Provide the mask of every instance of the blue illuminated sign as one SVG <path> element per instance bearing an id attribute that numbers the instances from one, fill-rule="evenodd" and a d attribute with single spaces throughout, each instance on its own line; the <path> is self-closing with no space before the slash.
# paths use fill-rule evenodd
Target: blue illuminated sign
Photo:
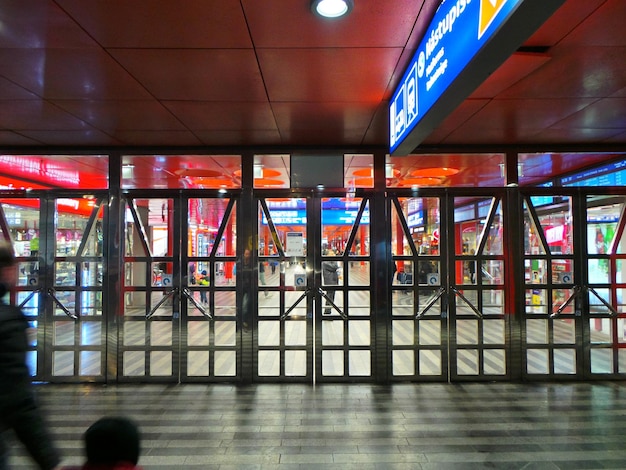
<path id="1" fill-rule="evenodd" d="M 306 215 L 306 210 L 300 209 L 287 209 L 283 210 L 270 210 L 272 221 L 275 225 L 306 225 L 307 220 Z M 359 210 L 351 210 L 345 209 L 343 210 L 337 209 L 335 210 L 324 210 L 322 216 L 322 222 L 325 226 L 336 225 L 353 225 L 355 222 Z M 360 220 L 360 224 L 369 225 L 369 210 L 364 210 Z M 267 226 L 267 220 L 264 213 L 262 219 L 262 224 Z"/>
<path id="2" fill-rule="evenodd" d="M 518 48 L 521 43 L 553 13 L 565 0 L 444 0 L 439 7 L 406 71 L 392 97 L 389 110 L 390 150 L 393 155 L 404 155 L 413 151 L 422 140 L 508 57 Z"/>
<path id="3" fill-rule="evenodd" d="M 626 160 L 615 162 L 561 178 L 561 186 L 584 186 L 588 187 L 611 186 L 622 186 L 626 185 Z"/>

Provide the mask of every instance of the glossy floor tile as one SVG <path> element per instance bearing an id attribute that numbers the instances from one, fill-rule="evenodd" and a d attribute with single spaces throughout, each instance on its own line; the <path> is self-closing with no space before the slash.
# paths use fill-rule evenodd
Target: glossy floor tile
<path id="1" fill-rule="evenodd" d="M 626 383 L 604 382 L 600 383 L 526 384 L 497 383 L 366 385 L 258 385 L 246 386 L 191 384 L 179 385 L 37 385 L 38 396 L 66 464 L 82 462 L 81 435 L 92 422 L 104 415 L 127 415 L 140 423 L 143 438 L 141 464 L 146 470 L 190 468 L 205 469 L 425 469 L 626 469 Z M 35 468 L 21 446 L 12 439 L 11 469 Z"/>

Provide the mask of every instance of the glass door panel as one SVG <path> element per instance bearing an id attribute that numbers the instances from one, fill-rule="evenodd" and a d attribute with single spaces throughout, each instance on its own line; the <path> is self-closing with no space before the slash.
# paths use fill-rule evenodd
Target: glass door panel
<path id="1" fill-rule="evenodd" d="M 237 325 L 236 222 L 237 203 L 233 198 L 192 198 L 128 198 L 125 203 L 124 294 L 124 309 L 120 345 L 121 377 L 126 380 L 151 378 L 158 381 L 167 380 L 188 382 L 231 380 L 240 375 L 240 342 Z"/>
<path id="2" fill-rule="evenodd" d="M 401 197 L 390 199 L 391 223 L 391 248 L 394 264 L 390 270 L 393 274 L 391 278 L 391 374 L 397 380 L 414 379 L 418 377 L 423 380 L 446 380 L 448 374 L 447 337 L 448 325 L 445 313 L 445 297 L 441 282 L 442 271 L 445 267 L 441 257 L 441 245 L 445 246 L 445 234 L 441 229 L 441 205 L 439 197 Z"/>
<path id="3" fill-rule="evenodd" d="M 322 352 L 316 356 L 317 362 L 317 380 L 342 380 L 372 377 L 373 322 L 371 316 L 371 300 L 370 223 L 370 204 L 367 198 L 360 197 L 342 198 L 321 198 L 321 290 L 316 298 L 316 312 L 322 312 L 316 318 L 316 331 L 321 328 L 321 335 L 316 333 L 316 348 Z"/>
<path id="4" fill-rule="evenodd" d="M 103 312 L 104 238 L 103 230 L 106 201 L 102 199 L 81 197 L 77 198 L 59 198 L 54 201 L 54 222 L 53 245 L 54 258 L 52 287 L 46 290 L 52 301 L 52 319 L 51 352 L 46 355 L 46 366 L 51 378 L 70 377 L 83 379 L 90 378 L 104 378 L 105 372 L 106 321 Z"/>
<path id="5" fill-rule="evenodd" d="M 25 199 L 3 200 L 0 207 L 0 225 L 4 237 L 10 239 L 16 251 L 19 277 L 15 302 L 20 305 L 29 320 L 31 347 L 27 360 L 32 374 L 36 379 L 56 382 L 105 380 L 106 323 L 103 315 L 104 276 L 104 222 L 106 203 L 104 198 L 80 195 L 53 199 Z"/>
<path id="6" fill-rule="evenodd" d="M 189 198 L 187 202 L 187 215 L 186 254 L 181 262 L 187 269 L 182 271 L 181 290 L 182 348 L 184 356 L 181 371 L 181 380 L 186 381 L 211 379 L 217 381 L 235 377 L 238 373 L 237 363 L 239 347 L 236 310 L 236 248 L 237 240 L 236 221 L 237 203 L 235 199 L 217 198 Z"/>
<path id="7" fill-rule="evenodd" d="M 175 233 L 174 200 L 170 198 L 140 199 L 127 198 L 125 202 L 124 219 L 124 268 L 123 305 L 118 360 L 121 365 L 118 369 L 121 380 L 135 378 L 146 379 L 152 377 L 162 380 L 178 380 L 178 353 L 180 325 L 180 312 L 178 306 L 178 292 L 174 284 L 175 254 L 174 240 L 181 237 Z"/>
<path id="8" fill-rule="evenodd" d="M 331 381 L 344 380 L 349 377 L 370 377 L 372 373 L 371 280 L 369 252 L 369 200 L 362 198 L 268 198 L 258 200 L 258 258 L 256 359 L 257 378 L 267 380 L 271 377 L 280 379 L 306 381 Z M 308 220 L 320 221 L 309 225 Z"/>
<path id="9" fill-rule="evenodd" d="M 313 373 L 312 337 L 313 326 L 312 321 L 311 273 L 308 250 L 309 234 L 307 227 L 307 213 L 309 202 L 307 198 L 270 198 L 257 200 L 258 223 L 257 232 L 259 242 L 254 267 L 256 279 L 256 321 L 253 314 L 253 325 L 256 330 L 255 356 L 253 363 L 257 380 L 275 380 L 280 378 L 299 381 L 312 381 Z"/>
<path id="10" fill-rule="evenodd" d="M 27 364 L 34 379 L 43 381 L 45 374 L 43 366 L 45 354 L 44 344 L 45 332 L 45 311 L 46 293 L 44 283 L 39 280 L 39 242 L 41 222 L 41 202 L 39 198 L 17 199 L 5 198 L 0 200 L 0 236 L 2 240 L 13 245 L 17 263 L 18 277 L 14 297 L 8 300 L 12 303 L 20 306 L 28 321 L 28 331 L 29 349 L 27 353 Z"/>
<path id="11" fill-rule="evenodd" d="M 450 289 L 451 351 L 451 380 L 478 377 L 493 379 L 501 379 L 508 376 L 508 355 L 509 347 L 508 334 L 510 317 L 505 310 L 505 267 L 503 243 L 504 231 L 501 197 L 481 196 L 469 199 L 457 197 L 453 199 L 452 219 L 454 228 L 454 267 Z"/>
<path id="12" fill-rule="evenodd" d="M 580 300 L 579 295 L 580 287 L 574 284 L 576 266 L 575 266 L 573 197 L 567 196 L 539 196 L 529 195 L 524 197 L 523 209 L 524 225 L 523 233 L 524 249 L 525 308 L 522 329 L 522 342 L 524 350 L 524 372 L 528 377 L 557 376 L 573 376 L 579 373 L 582 362 L 582 342 L 576 339 L 581 337 Z"/>
<path id="13" fill-rule="evenodd" d="M 433 196 L 429 197 L 394 197 L 390 200 L 393 267 L 391 302 L 392 374 L 396 380 L 426 380 L 501 379 L 508 376 L 509 318 L 505 311 L 505 297 L 502 199 L 494 196 L 445 198 Z"/>
<path id="14" fill-rule="evenodd" d="M 587 284 L 581 291 L 588 306 L 588 319 L 584 320 L 585 331 L 583 337 L 589 344 L 589 353 L 587 373 L 591 377 L 616 376 L 626 374 L 626 275 L 626 237 L 624 237 L 626 196 L 586 196 L 586 228 Z"/>

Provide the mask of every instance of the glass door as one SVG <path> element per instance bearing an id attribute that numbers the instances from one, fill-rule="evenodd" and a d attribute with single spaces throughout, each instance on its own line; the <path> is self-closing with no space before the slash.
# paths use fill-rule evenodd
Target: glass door
<path id="1" fill-rule="evenodd" d="M 97 381 L 105 379 L 106 363 L 106 325 L 103 307 L 105 257 L 104 253 L 105 199 L 81 194 L 51 199 L 18 199 L 2 201 L 0 216 L 2 231 L 13 243 L 17 255 L 19 277 L 15 303 L 21 307 L 29 320 L 31 351 L 28 356 L 32 375 L 37 379 L 49 381 Z"/>
<path id="2" fill-rule="evenodd" d="M 550 194 L 542 195 L 525 194 L 523 198 L 523 246 L 525 306 L 522 325 L 523 371 L 526 377 L 542 378 L 547 377 L 573 377 L 583 372 L 582 310 L 581 295 L 583 284 L 577 257 L 581 254 L 579 246 L 575 241 L 579 224 L 574 207 L 575 197 L 568 195 Z"/>
<path id="3" fill-rule="evenodd" d="M 240 375 L 241 363 L 236 311 L 236 200 L 226 198 L 160 198 L 128 197 L 125 201 L 123 299 L 120 318 L 119 375 L 122 380 L 137 380 L 206 381 L 232 380 Z"/>
<path id="4" fill-rule="evenodd" d="M 626 371 L 626 238 L 624 231 L 626 224 L 625 212 L 626 206 L 626 197 L 622 195 L 587 195 L 585 199 L 586 221 L 586 282 L 580 291 L 586 307 L 583 311 L 583 334 L 584 344 L 589 344 L 589 354 L 585 369 L 587 376 L 596 378 L 623 377 Z"/>
<path id="5" fill-rule="evenodd" d="M 389 201 L 391 218 L 391 250 L 393 255 L 391 301 L 391 370 L 392 380 L 448 381 L 485 379 L 494 380 L 509 377 L 508 358 L 510 346 L 509 317 L 505 310 L 505 295 L 502 196 L 450 197 L 434 193 L 430 196 L 391 197 Z"/>
<path id="6" fill-rule="evenodd" d="M 287 380 L 312 382 L 316 381 L 369 380 L 372 374 L 371 272 L 369 257 L 369 202 L 367 198 L 324 197 L 258 198 L 258 245 L 252 254 L 255 279 L 251 309 L 257 314 L 251 316 L 254 338 L 254 364 L 256 380 L 265 381 Z"/>

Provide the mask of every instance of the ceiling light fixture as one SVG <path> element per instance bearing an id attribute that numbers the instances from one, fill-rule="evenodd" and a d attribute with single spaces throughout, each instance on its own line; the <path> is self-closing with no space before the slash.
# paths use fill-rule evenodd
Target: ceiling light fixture
<path id="1" fill-rule="evenodd" d="M 312 0 L 311 4 L 311 8 L 314 13 L 325 18 L 338 18 L 348 14 L 353 9 L 353 0 Z"/>

